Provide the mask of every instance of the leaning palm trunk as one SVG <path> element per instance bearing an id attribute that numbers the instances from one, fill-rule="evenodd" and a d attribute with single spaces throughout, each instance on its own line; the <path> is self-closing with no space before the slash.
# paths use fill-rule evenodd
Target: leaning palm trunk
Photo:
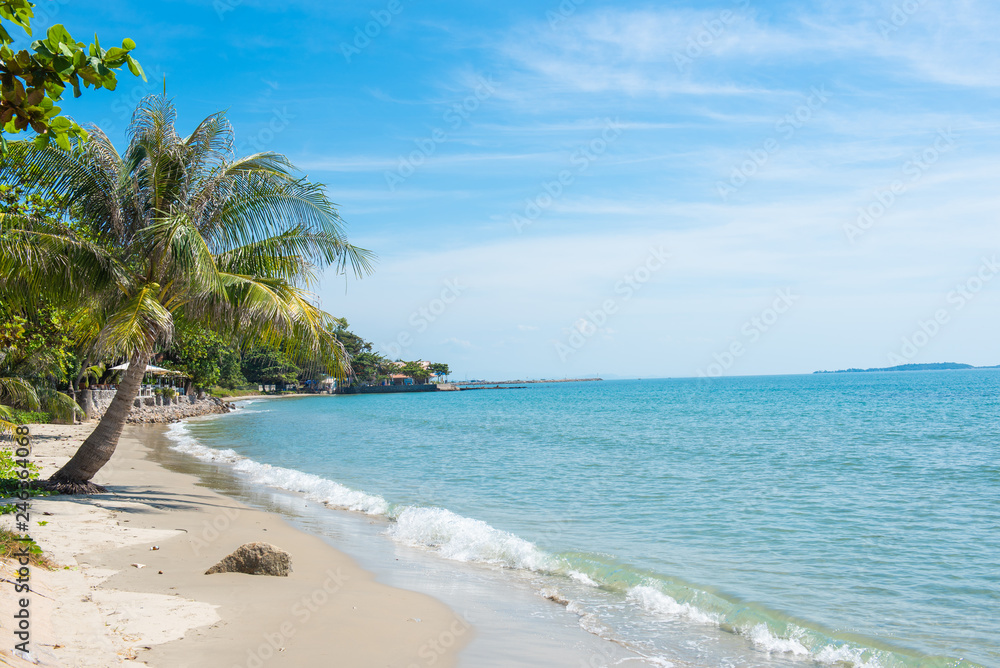
<path id="1" fill-rule="evenodd" d="M 105 492 L 104 488 L 88 481 L 112 458 L 129 414 L 140 389 L 146 366 L 150 358 L 150 354 L 141 352 L 133 356 L 115 395 L 107 410 L 94 430 L 70 460 L 45 483 L 45 487 L 51 490 L 70 494 Z"/>
<path id="2" fill-rule="evenodd" d="M 0 183 L 34 183 L 41 194 L 62 196 L 73 203 L 74 225 L 0 217 L 0 299 L 16 297 L 26 304 L 35 298 L 85 311 L 90 333 L 84 354 L 89 359 L 130 359 L 130 367 L 107 412 L 70 462 L 52 477 L 50 486 L 68 492 L 98 491 L 89 481 L 112 456 L 152 353 L 170 348 L 177 326 L 196 325 L 215 331 L 243 349 L 262 344 L 279 346 L 298 360 L 319 360 L 330 373 L 342 378 L 349 360 L 334 335 L 335 319 L 317 307 L 315 297 L 308 289 L 328 266 L 344 272 L 349 264 L 357 276 L 370 270 L 370 254 L 349 244 L 343 235 L 341 219 L 321 186 L 297 177 L 286 157 L 271 152 L 236 158 L 232 130 L 221 113 L 205 119 L 188 138 L 179 136 L 174 127 L 175 110 L 165 98 L 146 98 L 133 115 L 128 150 L 121 156 L 106 135 L 95 127 L 79 152 L 37 147 L 27 142 L 11 142 L 7 161 L 0 162 Z"/>

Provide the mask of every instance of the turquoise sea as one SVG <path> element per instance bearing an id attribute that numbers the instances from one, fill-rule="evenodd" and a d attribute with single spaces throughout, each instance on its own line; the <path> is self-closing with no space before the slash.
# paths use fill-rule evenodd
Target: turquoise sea
<path id="1" fill-rule="evenodd" d="M 179 451 L 229 467 L 250 483 L 290 490 L 337 509 L 387 518 L 384 533 L 392 540 L 450 560 L 522 572 L 538 591 L 539 606 L 561 602 L 583 629 L 637 651 L 650 665 L 765 666 L 1000 666 L 1000 371 L 968 370 L 698 379 L 672 379 L 526 385 L 524 389 L 256 400 L 226 417 L 171 425 L 169 434 Z"/>

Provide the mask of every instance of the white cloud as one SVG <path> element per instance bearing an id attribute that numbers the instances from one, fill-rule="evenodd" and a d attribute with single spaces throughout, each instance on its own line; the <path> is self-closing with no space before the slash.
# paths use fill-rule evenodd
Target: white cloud
<path id="1" fill-rule="evenodd" d="M 754 75 L 776 70 L 788 71 L 804 63 L 851 63 L 876 75 L 897 78 L 903 72 L 914 78 L 957 86 L 994 87 L 1000 84 L 1000 56 L 995 47 L 995 36 L 1000 30 L 1000 11 L 987 0 L 971 0 L 941 4 L 924 0 L 902 3 L 887 0 L 843 6 L 828 5 L 818 12 L 803 11 L 780 22 L 761 20 L 752 8 L 744 12 L 733 5 L 699 11 L 671 8 L 652 10 L 603 9 L 579 12 L 554 30 L 544 21 L 524 25 L 497 46 L 503 57 L 516 64 L 525 77 L 520 86 L 508 86 L 500 93 L 509 100 L 522 96 L 521 87 L 544 89 L 557 93 L 591 93 L 616 91 L 632 97 L 683 95 L 707 96 L 775 94 L 752 81 L 765 79 Z M 920 8 L 910 14 L 898 8 L 917 4 Z"/>

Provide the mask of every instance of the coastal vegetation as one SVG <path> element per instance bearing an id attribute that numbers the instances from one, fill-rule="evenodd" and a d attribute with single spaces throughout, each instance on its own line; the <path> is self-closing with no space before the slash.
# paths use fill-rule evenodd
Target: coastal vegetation
<path id="1" fill-rule="evenodd" d="M 129 38 L 124 39 L 121 46 L 104 50 L 97 39 L 90 45 L 74 40 L 64 26 L 57 24 L 47 29 L 44 39 L 34 40 L 30 49 L 12 50 L 14 39 L 4 21 L 10 22 L 31 36 L 32 3 L 27 0 L 0 0 L 0 85 L 0 152 L 5 152 L 7 147 L 6 134 L 14 134 L 30 129 L 36 133 L 34 141 L 39 148 L 54 143 L 66 150 L 70 149 L 72 140 L 86 140 L 87 132 L 74 121 L 61 115 L 61 108 L 56 106 L 67 86 L 71 86 L 75 97 L 82 95 L 81 87 L 114 90 L 117 85 L 116 72 L 126 65 L 133 75 L 145 78 L 141 65 L 130 55 L 137 45 Z"/>
<path id="2" fill-rule="evenodd" d="M 22 536 L 6 529 L 0 529 L 0 560 L 16 560 L 25 548 L 28 553 L 28 561 L 32 566 L 36 566 L 51 570 L 56 567 L 43 552 L 40 546 L 33 540 L 25 540 Z"/>
<path id="3" fill-rule="evenodd" d="M 341 382 L 378 383 L 403 374 L 423 383 L 434 374 L 447 375 L 448 365 L 387 359 L 372 350 L 374 346 L 349 330 L 347 322 L 321 310 L 312 289 L 325 270 L 361 277 L 371 271 L 372 253 L 348 243 L 341 218 L 322 185 L 303 178 L 285 156 L 271 152 L 237 156 L 235 134 L 224 113 L 212 114 L 185 136 L 177 131 L 175 107 L 165 96 L 147 96 L 136 108 L 121 150 L 100 127 L 78 125 L 56 105 L 67 87 L 114 90 L 121 67 L 145 79 L 129 38 L 113 49 L 75 41 L 62 25 L 53 25 L 27 49 L 13 50 L 15 26 L 31 36 L 32 4 L 26 0 L 0 0 L 0 204 L 0 434 L 28 421 L 72 421 L 83 414 L 77 400 L 80 391 L 95 384 L 116 383 L 118 391 L 97 426 L 70 461 L 44 484 L 50 489 L 74 494 L 101 490 L 89 480 L 111 457 L 150 363 L 178 372 L 187 392 L 205 390 L 217 396 L 271 384 L 281 389 L 320 385 L 332 376 Z M 35 133 L 28 141 L 10 138 L 25 130 Z M 124 362 L 129 365 L 122 373 L 111 368 Z"/>
<path id="4" fill-rule="evenodd" d="M 89 480 L 111 457 L 151 359 L 177 344 L 176 356 L 207 383 L 212 365 L 198 364 L 212 358 L 233 375 L 234 360 L 225 356 L 220 340 L 246 353 L 262 346 L 335 376 L 349 376 L 348 354 L 335 336 L 336 319 L 319 309 L 309 289 L 326 267 L 360 276 L 370 271 L 372 254 L 347 242 L 340 217 L 321 186 L 298 177 L 288 160 L 275 152 L 236 157 L 232 129 L 222 112 L 208 117 L 185 137 L 176 132 L 174 106 L 162 97 L 148 97 L 139 104 L 129 129 L 129 143 L 121 153 L 96 126 L 72 148 L 21 141 L 9 142 L 0 171 L 0 185 L 23 188 L 25 197 L 72 202 L 63 216 L 34 215 L 29 211 L 5 213 L 0 224 L 0 296 L 7 311 L 24 315 L 45 307 L 67 315 L 83 376 L 98 361 L 126 359 L 129 363 L 110 407 L 74 457 L 47 482 L 52 489 L 74 492 L 96 490 Z M 22 383 L 7 383 L 6 397 L 20 407 L 37 408 Z"/>
<path id="5" fill-rule="evenodd" d="M 66 333 L 67 323 L 64 316 L 60 311 L 39 304 L 34 310 L 15 311 L 4 300 L 0 300 L 0 431 L 10 430 L 13 425 L 53 417 L 66 421 L 71 421 L 79 409 L 71 397 L 59 391 L 48 381 L 53 377 L 64 376 L 71 363 L 70 340 Z"/>

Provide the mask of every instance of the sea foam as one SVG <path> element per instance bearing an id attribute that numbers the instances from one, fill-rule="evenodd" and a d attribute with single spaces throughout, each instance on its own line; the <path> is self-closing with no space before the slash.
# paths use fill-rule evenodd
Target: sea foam
<path id="1" fill-rule="evenodd" d="M 167 437 L 174 442 L 172 449 L 193 456 L 201 461 L 234 463 L 244 458 L 230 448 L 221 450 L 206 447 L 198 442 L 190 433 L 185 423 L 177 422 L 169 425 L 167 429 Z"/>
<path id="2" fill-rule="evenodd" d="M 681 603 L 668 595 L 651 586 L 644 585 L 634 587 L 627 593 L 627 599 L 648 612 L 659 615 L 670 617 L 679 617 L 703 624 L 718 626 L 719 622 L 719 616 L 707 613 L 688 603 Z"/>
<path id="3" fill-rule="evenodd" d="M 407 545 L 432 549 L 444 558 L 460 561 L 469 561 L 544 572 L 552 569 L 555 565 L 554 559 L 539 549 L 532 543 L 512 534 L 494 527 L 483 521 L 462 516 L 442 508 L 409 506 L 403 509 L 396 518 L 396 523 L 387 531 L 393 539 Z"/>
<path id="4" fill-rule="evenodd" d="M 777 635 L 765 623 L 758 623 L 740 631 L 757 649 L 769 653 L 790 653 L 797 656 L 804 656 L 810 653 L 806 647 L 794 637 L 783 638 Z"/>
<path id="5" fill-rule="evenodd" d="M 346 509 L 372 515 L 388 515 L 389 503 L 380 496 L 358 491 L 322 477 L 290 469 L 257 462 L 242 456 L 230 449 L 218 450 L 201 445 L 190 433 L 184 423 L 173 423 L 168 429 L 168 437 L 175 442 L 173 449 L 193 456 L 203 461 L 231 464 L 234 470 L 242 474 L 252 482 L 284 490 L 301 493 L 308 499 L 326 504 L 331 507 Z"/>
<path id="6" fill-rule="evenodd" d="M 393 521 L 386 533 L 391 539 L 404 545 L 431 550 L 443 558 L 465 562 L 474 562 L 547 574 L 562 574 L 579 583 L 592 587 L 602 587 L 602 582 L 569 567 L 564 560 L 547 553 L 529 541 L 477 519 L 466 517 L 439 507 L 394 506 L 380 496 L 353 489 L 317 475 L 255 461 L 228 449 L 215 449 L 204 446 L 191 434 L 184 422 L 168 426 L 167 435 L 174 443 L 171 448 L 206 462 L 227 464 L 251 482 L 301 494 L 306 498 L 332 507 L 386 517 Z M 787 637 L 779 636 L 763 622 L 733 629 L 760 651 L 813 659 L 822 664 L 850 665 L 856 668 L 881 668 L 883 664 L 860 647 L 827 645 L 812 652 L 798 639 L 795 630 Z M 718 627 L 723 623 L 723 616 L 677 600 L 652 585 L 640 585 L 629 588 L 626 597 L 629 602 L 654 615 Z M 581 627 L 597 636 L 610 639 L 615 635 L 595 613 L 578 602 L 551 595 L 548 589 L 539 594 L 566 605 L 568 611 L 578 615 Z M 643 656 L 647 660 L 667 667 L 672 663 L 658 657 Z"/>

